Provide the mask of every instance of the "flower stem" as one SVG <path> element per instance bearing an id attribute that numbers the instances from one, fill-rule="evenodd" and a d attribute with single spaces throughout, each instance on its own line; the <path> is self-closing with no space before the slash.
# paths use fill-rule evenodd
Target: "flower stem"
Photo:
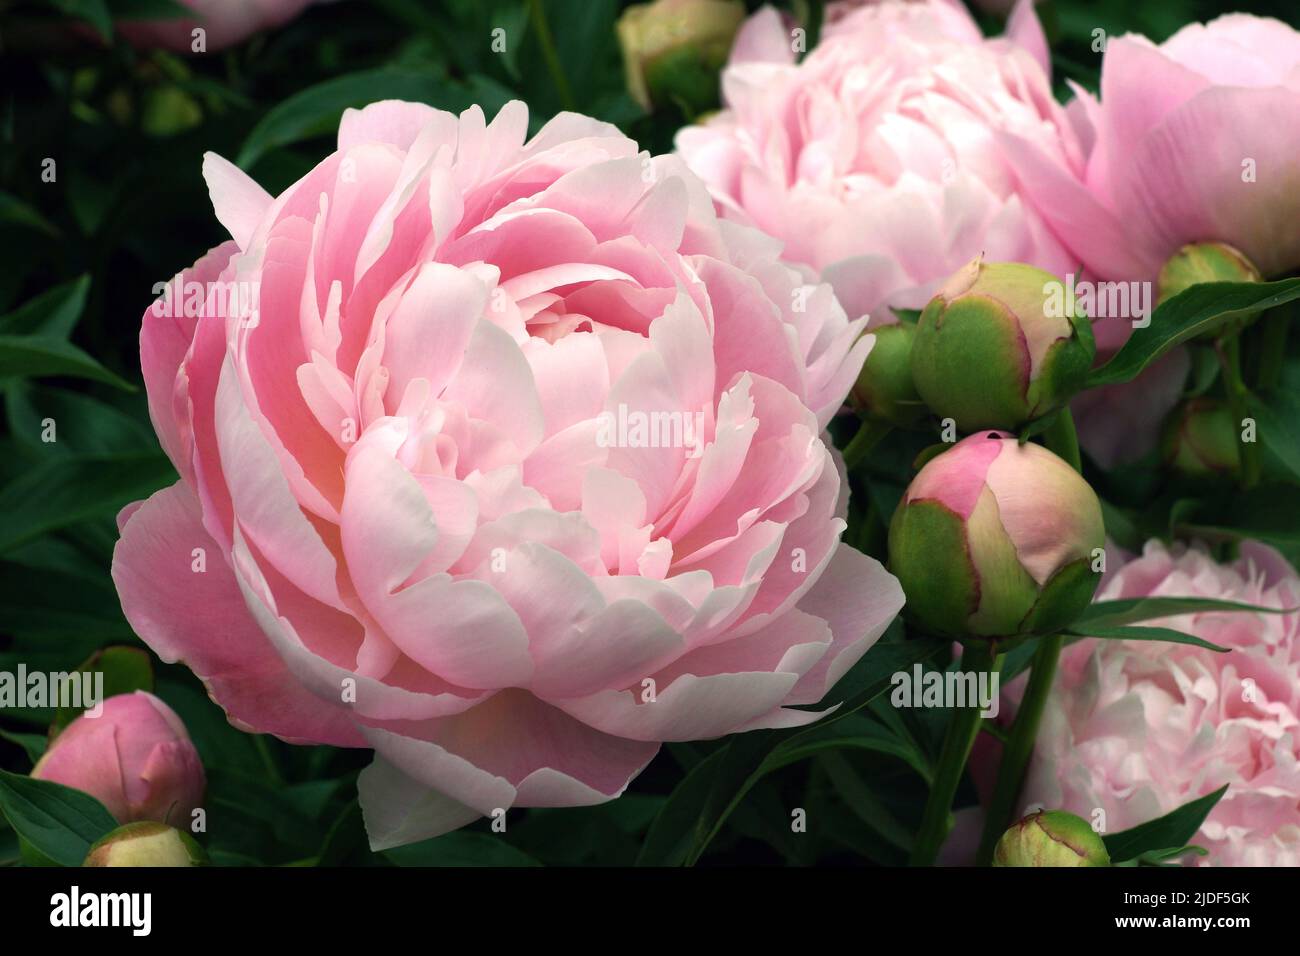
<path id="1" fill-rule="evenodd" d="M 860 428 L 843 451 L 844 464 L 847 471 L 852 471 L 866 456 L 892 429 L 891 424 L 871 419 L 863 419 Z"/>
<path id="2" fill-rule="evenodd" d="M 1239 432 L 1248 413 L 1249 391 L 1242 378 L 1240 336 L 1236 334 L 1229 334 L 1217 343 L 1216 350 L 1223 370 L 1228 402 L 1234 422 L 1234 428 Z M 1252 488 L 1259 482 L 1261 467 L 1259 452 L 1256 442 L 1239 442 L 1241 466 L 1241 484 L 1244 489 Z"/>
<path id="3" fill-rule="evenodd" d="M 1008 739 L 1005 743 L 994 792 L 986 815 L 976 862 L 982 866 L 990 865 L 997 840 L 1012 822 L 1016 805 L 1032 753 L 1042 715 L 1055 675 L 1064 638 L 1057 635 L 1042 638 L 1034 656 L 1027 686 Z"/>
<path id="4" fill-rule="evenodd" d="M 953 799 L 960 781 L 970 752 L 982 721 L 979 701 L 969 701 L 966 707 L 957 708 L 949 723 L 940 752 L 938 763 L 915 842 L 909 858 L 909 866 L 932 866 L 950 829 L 950 813 Z M 1001 656 L 994 662 L 986 650 L 970 647 L 963 651 L 962 663 L 969 673 L 994 671 L 1000 667 Z"/>

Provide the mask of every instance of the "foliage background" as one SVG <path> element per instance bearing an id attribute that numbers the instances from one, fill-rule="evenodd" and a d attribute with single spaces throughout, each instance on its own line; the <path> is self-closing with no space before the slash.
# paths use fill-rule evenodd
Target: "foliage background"
<path id="1" fill-rule="evenodd" d="M 227 50 L 188 58 L 99 39 L 116 19 L 166 14 L 170 0 L 0 0 L 0 655 L 0 669 L 71 670 L 103 646 L 140 645 L 122 616 L 109 573 L 117 509 L 175 480 L 149 426 L 138 365 L 137 329 L 154 287 L 223 240 L 199 170 L 208 149 L 233 159 L 275 195 L 327 153 L 342 109 L 394 96 L 457 111 L 478 102 L 489 116 L 511 98 L 528 102 L 534 130 L 560 108 L 576 109 L 617 124 L 652 151 L 666 151 L 685 117 L 671 107 L 646 116 L 625 92 L 614 26 L 623 4 L 615 0 L 348 0 L 314 7 L 285 27 Z M 942 727 L 943 712 L 900 712 L 874 702 L 800 740 L 751 733 L 737 742 L 669 745 L 622 799 L 601 808 L 512 812 L 508 835 L 491 835 L 484 823 L 437 840 L 377 856 L 366 849 L 353 784 L 369 753 L 294 747 L 232 729 L 186 669 L 156 664 L 149 680 L 189 726 L 209 773 L 207 845 L 216 863 L 479 864 L 678 862 L 709 846 L 702 862 L 901 862 L 919 814 Z M 1107 503 L 1110 532 L 1135 541 L 1186 521 L 1203 528 L 1230 525 L 1300 553 L 1300 518 L 1294 489 L 1269 485 L 1249 497 L 1155 485 L 1151 468 L 1089 476 Z M 1066 77 L 1096 90 L 1100 56 L 1092 50 L 1092 30 L 1141 32 L 1159 41 L 1184 24 L 1240 8 L 1297 23 L 1297 6 L 1287 0 L 1227 4 L 1200 0 L 1052 0 L 1040 7 L 1052 44 L 1058 90 L 1064 99 Z M 913 448 L 895 444 L 854 488 L 853 544 L 878 555 L 886 518 L 906 482 Z M 0 768 L 25 774 L 43 747 L 52 711 L 7 709 L 0 717 Z M 882 676 L 912 661 L 896 627 L 842 692 L 864 701 Z M 18 859 L 17 837 L 0 818 L 0 866 Z M 792 835 L 789 807 L 802 807 L 820 825 Z M 562 78 L 547 67 L 544 23 L 553 39 Z M 44 418 L 57 421 L 58 442 L 40 441 Z M 489 49 L 495 27 L 506 30 L 507 52 Z M 1300 379 L 1294 358 L 1284 373 L 1294 395 Z M 926 666 L 944 666 L 944 650 L 929 647 Z M 816 5 L 798 0 L 795 15 L 817 18 Z M 989 33 L 1001 31 L 998 20 L 976 11 Z M 55 182 L 41 179 L 45 160 L 55 160 Z"/>

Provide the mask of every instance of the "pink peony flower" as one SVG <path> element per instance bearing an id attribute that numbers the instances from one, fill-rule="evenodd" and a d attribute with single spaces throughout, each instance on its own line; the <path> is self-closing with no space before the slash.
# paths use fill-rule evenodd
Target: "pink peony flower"
<path id="1" fill-rule="evenodd" d="M 1189 24 L 1159 47 L 1137 34 L 1109 40 L 1103 60 L 1100 101 L 1078 86 L 1068 112 L 1086 148 L 1082 155 L 1043 148 L 1042 144 L 1011 129 L 1002 138 L 1025 197 L 1060 235 L 1091 280 L 1154 282 L 1164 262 L 1185 243 L 1221 240 L 1243 251 L 1266 276 L 1300 268 L 1300 127 L 1277 119 L 1300 111 L 1300 33 L 1276 20 L 1232 13 L 1205 25 Z M 1133 460 L 1154 447 L 1161 422 L 1181 392 L 1190 362 L 1180 349 L 1129 385 L 1105 388 L 1080 398 L 1075 407 L 1082 444 L 1105 467 Z M 1099 360 L 1107 360 L 1133 332 L 1128 318 L 1106 318 L 1096 322 Z"/>
<path id="2" fill-rule="evenodd" d="M 238 726 L 294 740 L 376 749 L 359 789 L 373 847 L 428 838 L 505 807 L 590 805 L 616 798 L 664 742 L 710 738 L 753 728 L 803 725 L 818 716 L 789 706 L 814 703 L 863 654 L 901 607 L 899 585 L 879 564 L 840 542 L 847 486 L 820 432 L 847 392 L 869 346 L 830 292 L 778 261 L 775 242 L 715 217 L 704 186 L 674 157 L 650 158 L 612 126 L 562 113 L 526 143 L 527 108 L 511 102 L 488 125 L 477 106 L 457 117 L 419 104 L 389 101 L 344 114 L 336 152 L 276 199 L 215 155 L 204 166 L 217 216 L 233 236 L 178 279 L 225 292 L 226 308 L 173 316 L 166 296 L 145 314 L 140 346 L 153 423 L 182 480 L 123 513 L 113 572 L 128 620 L 164 660 L 184 659 Z M 229 307 L 243 284 L 257 284 L 256 311 Z"/>
<path id="3" fill-rule="evenodd" d="M 819 270 L 851 314 L 872 313 L 874 325 L 891 321 L 883 306 L 922 308 L 941 281 L 982 252 L 988 260 L 1026 262 L 1061 276 L 1075 265 L 1039 214 L 1023 204 L 994 132 L 1003 128 L 1016 131 L 1064 164 L 1080 162 L 1080 147 L 1049 86 L 1046 42 L 1028 0 L 1018 7 L 1006 38 L 986 42 L 966 10 L 954 1 L 837 4 L 828 10 L 823 40 L 796 65 L 790 33 L 774 9 L 764 7 L 743 26 L 722 81 L 726 109 L 704 125 L 682 130 L 676 139 L 679 152 L 707 182 L 724 216 L 760 227 L 785 242 L 784 256 Z"/>
<path id="4" fill-rule="evenodd" d="M 144 49 L 159 48 L 181 53 L 194 52 L 194 32 L 197 27 L 205 31 L 205 52 L 215 51 L 238 44 L 257 33 L 278 28 L 296 17 L 316 0 L 179 0 L 195 13 L 196 17 L 141 21 L 123 21 L 116 24 L 119 30 L 133 46 Z"/>
<path id="5" fill-rule="evenodd" d="M 1223 241 L 1242 251 L 1267 277 L 1300 268 L 1300 127 L 1278 119 L 1300 111 L 1300 32 L 1276 20 L 1232 13 L 1205 24 L 1187 25 L 1158 47 L 1142 36 L 1128 35 L 1109 40 L 1103 59 L 1100 100 L 1078 87 L 1069 111 L 1087 148 L 1083 155 L 1044 151 L 1041 144 L 1010 130 L 1003 136 L 1027 198 L 1050 223 L 1094 278 L 1154 281 L 1163 263 L 1185 243 Z"/>
<path id="6" fill-rule="evenodd" d="M 1203 613 L 1174 617 L 1163 623 L 1232 649 L 1226 655 L 1181 644 L 1100 640 L 1080 642 L 1065 649 L 1054 691 L 1048 702 L 1022 802 L 1069 810 L 1088 818 L 1100 807 L 1109 833 L 1141 824 L 1229 783 L 1229 789 L 1192 841 L 1211 851 L 1205 863 L 1233 865 L 1299 865 L 1300 849 L 1300 614 Z M 1141 555 L 1105 580 L 1097 600 L 1155 596 L 1216 598 L 1282 609 L 1300 607 L 1300 576 L 1275 550 L 1256 543 L 1243 544 L 1241 559 L 1229 565 L 1216 564 L 1202 551 L 1179 546 L 1171 550 L 1153 540 Z"/>
<path id="7" fill-rule="evenodd" d="M 149 693 L 139 691 L 107 698 L 99 717 L 79 716 L 58 735 L 30 774 L 33 778 L 51 781 L 86 792 L 100 801 L 119 822 L 156 821 L 187 829 L 192 811 L 201 805 L 206 784 L 203 766 L 181 720 L 169 706 Z"/>

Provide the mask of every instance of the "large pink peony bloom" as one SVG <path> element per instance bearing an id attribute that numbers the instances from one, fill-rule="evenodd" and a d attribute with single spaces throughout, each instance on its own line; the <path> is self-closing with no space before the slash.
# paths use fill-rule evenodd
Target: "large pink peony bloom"
<path id="1" fill-rule="evenodd" d="M 898 583 L 874 561 L 840 543 L 847 486 L 819 432 L 845 396 L 868 347 L 829 291 L 779 263 L 770 238 L 716 219 L 704 188 L 675 157 L 651 158 L 609 125 L 562 113 L 526 143 L 527 108 L 512 102 L 488 125 L 477 106 L 458 117 L 414 103 L 386 102 L 344 114 L 336 152 L 274 200 L 227 162 L 210 155 L 204 167 L 217 215 L 232 237 L 179 278 L 217 288 L 256 283 L 258 309 L 170 317 L 165 298 L 146 313 L 140 343 L 152 418 L 182 481 L 124 512 L 113 572 L 128 620 L 164 660 L 184 659 L 239 726 L 293 740 L 375 748 L 376 760 L 359 783 L 371 844 L 386 847 L 444 832 L 499 808 L 596 804 L 616 797 L 666 742 L 815 720 L 789 705 L 814 704 L 878 636 L 903 603 Z"/>
<path id="2" fill-rule="evenodd" d="M 1017 132 L 1065 165 L 1079 162 L 1080 150 L 1064 112 L 1053 99 L 1047 74 L 1047 47 L 1029 2 L 1019 5 L 1006 38 L 986 42 L 962 5 L 947 0 L 877 3 L 832 5 L 821 42 L 797 65 L 790 33 L 774 9 L 764 8 L 743 27 L 722 80 L 726 109 L 704 125 L 679 132 L 676 146 L 689 165 L 706 180 L 725 216 L 760 227 L 785 242 L 784 256 L 822 271 L 851 315 L 870 311 L 874 323 L 891 321 L 883 306 L 921 308 L 941 281 L 981 253 L 993 261 L 1024 261 L 1062 276 L 1075 265 L 1040 216 L 1022 201 L 994 133 L 1004 128 Z"/>
<path id="3" fill-rule="evenodd" d="M 97 798 L 119 822 L 158 821 L 183 829 L 190 827 L 192 811 L 201 805 L 206 785 L 206 777 L 199 756 L 180 718 L 167 704 L 149 693 L 141 691 L 108 697 L 99 716 L 82 715 L 74 720 L 57 736 L 32 771 L 31 777 L 62 784 L 85 792 Z"/>
<path id="4" fill-rule="evenodd" d="M 195 17 L 141 21 L 123 21 L 118 23 L 118 28 L 131 44 L 142 49 L 160 48 L 183 53 L 192 52 L 194 42 L 193 32 L 197 27 L 204 30 L 206 51 L 214 51 L 238 44 L 256 33 L 277 28 L 296 17 L 316 0 L 179 0 L 194 12 Z"/>
<path id="5" fill-rule="evenodd" d="M 1085 641 L 1067 648 L 1045 714 L 1022 802 L 1069 810 L 1088 818 L 1097 807 L 1105 811 L 1107 831 L 1114 832 L 1142 823 L 1229 783 L 1229 789 L 1193 840 L 1211 851 L 1205 863 L 1235 865 L 1300 865 L 1300 614 L 1203 613 L 1172 618 L 1166 623 L 1232 650 L 1227 655 L 1187 646 L 1148 642 Z M 1097 600 L 1158 596 L 1202 596 L 1282 609 L 1300 607 L 1300 575 L 1274 550 L 1252 542 L 1243 546 L 1241 559 L 1230 565 L 1217 565 L 1202 551 L 1150 542 L 1141 555 L 1105 581 Z"/>

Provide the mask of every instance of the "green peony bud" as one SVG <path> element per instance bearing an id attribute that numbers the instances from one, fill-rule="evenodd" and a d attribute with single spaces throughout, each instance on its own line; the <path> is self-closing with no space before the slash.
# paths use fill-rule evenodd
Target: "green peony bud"
<path id="1" fill-rule="evenodd" d="M 1220 400 L 1202 397 L 1187 401 L 1173 412 L 1163 427 L 1161 446 L 1164 460 L 1175 470 L 1190 476 L 1202 477 L 1212 475 L 1236 476 L 1241 464 L 1238 429 L 1228 405 Z"/>
<path id="2" fill-rule="evenodd" d="M 1158 300 L 1162 302 L 1195 284 L 1215 282 L 1261 282 L 1261 274 L 1243 253 L 1225 243 L 1196 243 L 1183 246 L 1164 265 L 1158 277 Z"/>
<path id="3" fill-rule="evenodd" d="M 878 328 L 873 331 L 875 341 L 850 394 L 850 401 L 861 416 L 882 420 L 895 425 L 908 426 L 917 424 L 929 414 L 912 381 L 911 352 L 916 327 L 906 321 Z"/>
<path id="4" fill-rule="evenodd" d="M 1163 302 L 1195 284 L 1217 282 L 1262 282 L 1261 274 L 1245 255 L 1235 248 L 1225 243 L 1208 242 L 1185 245 L 1168 260 L 1162 268 L 1158 278 L 1158 302 Z M 1226 334 L 1237 334 L 1255 320 L 1256 312 L 1232 319 L 1227 325 L 1199 335 L 1195 338 L 1206 342 Z"/>
<path id="5" fill-rule="evenodd" d="M 726 61 L 735 35 L 746 15 L 744 4 L 736 0 L 656 0 L 651 3 L 628 6 L 617 23 L 617 34 L 622 50 L 629 93 L 645 109 L 671 101 L 678 102 L 690 117 L 717 106 L 719 73 Z"/>
<path id="6" fill-rule="evenodd" d="M 123 826 L 109 833 L 92 846 L 83 864 L 87 867 L 186 867 L 206 865 L 208 861 L 205 853 L 190 835 L 164 824 L 152 821 L 141 821 Z"/>
<path id="7" fill-rule="evenodd" d="M 996 427 L 1012 431 L 1065 405 L 1082 386 L 1096 352 L 1089 319 L 1078 315 L 1073 299 L 1060 279 L 1042 270 L 1018 263 L 984 263 L 978 257 L 949 279 L 921 313 L 912 352 L 913 379 L 920 396 L 940 418 L 952 418 L 963 432 Z"/>
<path id="8" fill-rule="evenodd" d="M 906 491 L 891 521 L 888 544 L 890 567 L 906 594 L 905 612 L 921 629 L 954 638 L 1006 639 L 1022 635 L 1054 633 L 1071 623 L 1090 601 L 1099 581 L 1092 562 L 1105 541 L 1099 498 L 1071 466 L 1041 446 L 995 432 L 973 434 L 925 464 Z"/>
<path id="9" fill-rule="evenodd" d="M 1102 839 L 1084 819 L 1064 811 L 1040 811 L 1024 818 L 1010 827 L 999 840 L 994 852 L 993 866 L 1006 867 L 1106 867 L 1110 865 L 1109 855 Z"/>

